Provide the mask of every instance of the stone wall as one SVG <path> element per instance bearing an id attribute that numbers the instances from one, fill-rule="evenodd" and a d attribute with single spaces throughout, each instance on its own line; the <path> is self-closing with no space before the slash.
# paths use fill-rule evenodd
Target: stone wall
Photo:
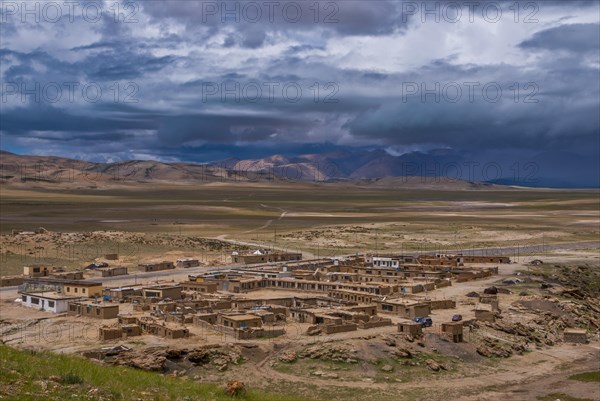
<path id="1" fill-rule="evenodd" d="M 323 325 L 322 328 L 325 334 L 330 334 L 339 333 L 343 332 L 356 331 L 358 327 L 358 325 L 353 323 L 346 323 L 348 324 L 330 325 Z"/>
<path id="2" fill-rule="evenodd" d="M 432 300 L 430 301 L 432 310 L 441 309 L 452 309 L 456 308 L 456 301 L 447 299 L 442 299 L 444 300 Z"/>

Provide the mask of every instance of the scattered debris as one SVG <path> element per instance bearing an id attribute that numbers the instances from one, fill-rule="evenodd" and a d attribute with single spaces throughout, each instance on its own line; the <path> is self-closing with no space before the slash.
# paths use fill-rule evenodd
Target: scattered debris
<path id="1" fill-rule="evenodd" d="M 296 352 L 292 351 L 286 351 L 281 354 L 278 359 L 282 362 L 287 363 L 291 363 L 295 362 L 298 358 L 298 356 Z"/>

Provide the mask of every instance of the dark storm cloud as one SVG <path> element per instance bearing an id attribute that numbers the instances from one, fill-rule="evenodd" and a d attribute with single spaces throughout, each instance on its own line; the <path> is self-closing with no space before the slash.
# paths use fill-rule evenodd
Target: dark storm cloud
<path id="1" fill-rule="evenodd" d="M 161 119 L 158 129 L 158 137 L 166 142 L 183 144 L 190 141 L 199 140 L 215 143 L 231 143 L 237 141 L 244 141 L 253 142 L 267 140 L 272 135 L 283 129 L 291 129 L 295 127 L 307 127 L 306 122 L 296 121 L 290 118 L 257 116 L 232 115 L 198 114 L 191 115 L 179 115 L 169 116 Z"/>
<path id="2" fill-rule="evenodd" d="M 83 77 L 92 81 L 103 81 L 131 79 L 138 78 L 147 73 L 156 72 L 176 62 L 178 58 L 173 56 L 156 57 L 145 51 L 137 51 L 131 47 L 113 43 L 100 42 L 89 45 L 87 50 L 96 50 L 80 61 L 70 62 L 62 61 L 44 51 L 37 50 L 26 53 L 4 49 L 0 50 L 0 60 L 7 61 L 9 56 L 16 58 L 20 64 L 7 67 L 3 81 L 8 82 L 19 82 L 27 79 L 39 82 L 58 82 L 77 81 Z M 44 66 L 46 71 L 35 70 L 31 67 L 33 63 Z"/>
<path id="3" fill-rule="evenodd" d="M 177 61 L 177 57 L 170 56 L 156 57 L 146 54 L 133 54 L 125 52 L 116 52 L 111 50 L 94 54 L 86 59 L 82 64 L 88 77 L 93 80 L 115 80 L 132 79 L 140 77 L 147 73 L 159 71 Z"/>
<path id="4" fill-rule="evenodd" d="M 522 42 L 519 46 L 523 48 L 558 50 L 565 50 L 575 52 L 597 52 L 600 48 L 600 24 L 593 24 L 575 24 L 563 25 L 551 28 L 538 32 L 531 38 Z"/>
<path id="5" fill-rule="evenodd" d="M 557 149 L 592 149 L 598 142 L 600 27 L 587 16 L 599 10 L 596 2 L 539 2 L 539 24 L 515 24 L 505 2 L 507 24 L 460 25 L 424 24 L 419 15 L 403 15 L 401 1 L 356 1 L 318 2 L 318 16 L 313 1 L 281 2 L 272 22 L 264 14 L 258 22 L 222 20 L 220 13 L 207 15 L 206 1 L 140 1 L 137 24 L 116 23 L 107 12 L 96 25 L 77 18 L 74 24 L 25 25 L 12 21 L 2 25 L 2 81 L 19 83 L 81 81 L 101 82 L 106 91 L 115 80 L 136 83 L 138 104 L 127 104 L 107 98 L 95 103 L 56 104 L 9 102 L 2 105 L 1 137 L 35 150 L 58 151 L 82 146 L 78 154 L 91 156 L 113 152 L 119 158 L 140 154 L 175 160 L 210 160 L 237 155 L 241 158 L 279 153 L 326 151 L 314 144 L 327 144 L 326 150 L 346 146 L 413 147 L 436 145 L 479 152 L 492 147 L 510 152 L 517 148 L 530 152 L 543 148 L 550 154 Z M 488 102 L 478 93 L 474 102 L 466 101 L 466 91 L 459 102 L 422 100 L 419 94 L 403 99 L 403 84 L 465 83 L 475 81 L 482 85 L 496 81 L 504 90 L 502 101 Z M 204 99 L 202 90 L 207 83 L 245 85 L 252 82 L 280 84 L 274 100 L 265 94 L 257 101 L 222 99 L 219 94 Z M 523 103 L 524 91 L 516 102 L 510 86 L 536 83 L 538 103 Z M 279 89 L 286 83 L 300 84 L 304 92 L 298 102 L 289 102 Z M 292 2 L 301 6 L 302 16 L 296 23 L 282 18 L 281 9 Z M 325 96 L 334 93 L 335 102 L 323 102 Z M 315 82 L 319 90 L 319 101 L 313 100 Z M 324 89 L 331 83 L 336 90 Z"/>
<path id="6" fill-rule="evenodd" d="M 48 132 L 69 132 L 68 137 L 72 137 L 72 133 L 96 133 L 103 140 L 103 135 L 110 135 L 116 131 L 132 129 L 138 130 L 155 128 L 154 117 L 138 110 L 133 111 L 128 106 L 122 109 L 125 113 L 102 114 L 90 113 L 49 106 L 44 104 L 32 103 L 27 106 L 14 108 L 2 115 L 2 130 L 12 136 L 18 136 L 35 132 L 41 133 Z M 50 139 L 56 141 L 65 140 L 59 136 Z M 32 138 L 38 134 L 31 134 Z"/>
<path id="7" fill-rule="evenodd" d="M 183 22 L 191 30 L 205 29 L 209 35 L 216 34 L 220 29 L 233 28 L 241 35 L 253 38 L 247 43 L 239 43 L 243 46 L 253 47 L 263 42 L 259 32 L 274 31 L 282 32 L 297 31 L 309 31 L 315 29 L 321 29 L 342 35 L 383 35 L 405 28 L 411 16 L 402 14 L 402 2 L 382 0 L 376 2 L 344 1 L 311 2 L 305 1 L 286 1 L 272 2 L 269 7 L 266 2 L 249 2 L 253 5 L 248 8 L 248 2 L 238 1 L 219 2 L 207 1 L 182 1 L 156 0 L 142 3 L 143 8 L 148 14 L 157 19 L 170 18 Z"/>
<path id="8" fill-rule="evenodd" d="M 491 148 L 558 149 L 571 146 L 575 141 L 593 146 L 598 142 L 600 127 L 597 111 L 600 107 L 600 99 L 597 68 L 574 63 L 569 59 L 556 58 L 544 64 L 545 69 L 528 71 L 502 64 L 493 66 L 455 66 L 438 59 L 416 73 L 387 77 L 386 82 L 398 82 L 398 95 L 387 99 L 371 99 L 378 104 L 358 114 L 345 125 L 355 137 L 377 138 L 387 144 L 402 145 L 414 145 L 422 143 L 446 144 L 455 148 Z M 515 82 L 519 84 L 519 94 L 515 90 Z M 474 85 L 471 93 L 467 83 Z M 486 84 L 491 92 L 483 91 Z M 450 89 L 444 91 L 444 84 Z"/>

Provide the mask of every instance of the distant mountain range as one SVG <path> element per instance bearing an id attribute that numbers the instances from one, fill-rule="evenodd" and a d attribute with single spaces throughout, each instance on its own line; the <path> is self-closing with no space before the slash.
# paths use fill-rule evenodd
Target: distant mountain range
<path id="1" fill-rule="evenodd" d="M 386 177 L 425 177 L 442 181 L 451 181 L 456 180 L 483 183 L 532 187 L 598 188 L 600 177 L 599 157 L 588 157 L 568 152 L 543 152 L 526 154 L 525 152 L 460 152 L 450 149 L 437 149 L 426 152 L 415 151 L 395 156 L 384 150 L 338 151 L 289 157 L 278 155 L 249 160 L 228 159 L 211 164 L 225 169 L 249 173 L 254 172 L 270 173 L 281 177 L 324 180 L 341 179 L 351 180 L 378 179 Z"/>
<path id="2" fill-rule="evenodd" d="M 439 149 L 426 152 L 411 152 L 396 156 L 384 150 L 345 150 L 289 157 L 279 154 L 257 159 L 237 159 L 231 158 L 203 164 L 193 163 L 170 163 L 137 160 L 112 163 L 97 163 L 59 157 L 19 155 L 0 150 L 0 179 L 7 183 L 55 183 L 62 182 L 85 183 L 158 180 L 173 182 L 214 182 L 233 180 L 249 182 L 264 181 L 287 181 L 314 182 L 343 181 L 382 185 L 386 183 L 392 186 L 402 183 L 421 183 L 426 186 L 434 183 L 455 184 L 461 186 L 489 184 L 540 187 L 575 187 L 598 188 L 598 159 L 586 158 L 564 152 L 559 154 L 540 153 L 528 158 L 497 156 L 491 153 L 466 154 L 449 149 Z"/>

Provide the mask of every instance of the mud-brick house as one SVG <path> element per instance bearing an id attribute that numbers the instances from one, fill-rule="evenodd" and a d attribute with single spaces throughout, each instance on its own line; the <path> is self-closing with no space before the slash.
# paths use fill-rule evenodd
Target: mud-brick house
<path id="1" fill-rule="evenodd" d="M 377 311 L 380 313 L 394 314 L 407 319 L 413 319 L 416 317 L 425 317 L 430 315 L 431 311 L 431 306 L 429 302 L 411 300 L 397 299 L 389 299 L 387 300 L 377 300 L 373 301 L 377 304 Z"/>
<path id="2" fill-rule="evenodd" d="M 171 339 L 185 338 L 189 336 L 189 330 L 184 327 L 176 325 L 164 323 L 160 324 L 155 322 L 151 322 L 142 320 L 140 322 L 140 327 L 143 331 L 156 336 Z"/>
<path id="3" fill-rule="evenodd" d="M 175 267 L 174 263 L 169 261 L 164 261 L 157 263 L 139 264 L 138 267 L 140 271 L 145 272 L 151 272 L 165 270 L 174 269 Z"/>
<path id="4" fill-rule="evenodd" d="M 218 283 L 214 282 L 203 282 L 189 281 L 185 281 L 180 283 L 184 291 L 193 291 L 201 293 L 216 293 L 218 289 Z"/>
<path id="5" fill-rule="evenodd" d="M 218 315 L 219 314 L 215 313 L 205 312 L 207 313 L 198 313 L 194 318 L 194 323 L 199 325 L 202 321 L 203 322 L 213 325 L 217 324 L 218 319 Z"/>
<path id="6" fill-rule="evenodd" d="M 118 317 L 119 311 L 119 305 L 115 305 L 100 303 L 96 303 L 80 301 L 70 302 L 68 306 L 68 314 L 71 315 L 101 319 L 113 319 Z"/>
<path id="7" fill-rule="evenodd" d="M 136 296 L 141 296 L 142 293 L 141 288 L 133 287 L 121 287 L 119 288 L 110 288 L 104 289 L 103 294 L 104 296 L 108 297 L 112 300 L 123 300 Z"/>
<path id="8" fill-rule="evenodd" d="M 129 337 L 138 336 L 142 335 L 142 331 L 139 325 L 137 324 L 122 324 L 121 327 L 123 337 Z"/>
<path id="9" fill-rule="evenodd" d="M 161 285 L 157 286 L 143 287 L 142 290 L 142 296 L 145 298 L 156 298 L 163 299 L 167 298 L 174 299 L 182 299 L 182 287 L 178 285 Z"/>
<path id="10" fill-rule="evenodd" d="M 128 275 L 128 268 L 124 266 L 116 266 L 114 267 L 110 267 L 97 269 L 98 274 L 99 274 L 103 277 L 111 277 L 115 276 Z"/>
<path id="11" fill-rule="evenodd" d="M 486 264 L 484 263 L 495 264 L 506 264 L 510 263 L 510 257 L 502 256 L 493 256 L 477 255 L 479 256 L 473 255 L 459 255 L 463 262 L 464 263 L 479 263 Z"/>
<path id="12" fill-rule="evenodd" d="M 491 305 L 481 304 L 474 310 L 476 320 L 480 321 L 489 322 L 495 322 L 496 314 L 497 313 L 492 310 Z"/>
<path id="13" fill-rule="evenodd" d="M 332 290 L 328 292 L 328 296 L 334 298 L 340 299 L 346 301 L 360 303 L 372 303 L 376 299 L 380 298 L 379 296 L 362 292 L 357 291 L 345 290 Z"/>
<path id="14" fill-rule="evenodd" d="M 102 296 L 103 289 L 101 282 L 87 281 L 70 280 L 62 282 L 63 288 L 63 292 L 67 295 L 87 297 L 91 297 Z"/>
<path id="15" fill-rule="evenodd" d="M 75 271 L 59 271 L 50 273 L 49 276 L 50 277 L 58 279 L 69 280 L 82 280 L 84 279 L 84 275 L 82 271 L 77 270 Z"/>
<path id="16" fill-rule="evenodd" d="M 302 253 L 292 252 L 281 252 L 262 249 L 264 250 L 260 250 L 245 252 L 238 252 L 236 251 L 232 252 L 232 263 L 251 264 L 290 261 L 298 261 L 302 260 Z"/>
<path id="17" fill-rule="evenodd" d="M 100 327 L 98 332 L 98 336 L 100 341 L 106 341 L 111 340 L 120 339 L 123 337 L 122 330 L 120 327 Z"/>
<path id="18" fill-rule="evenodd" d="M 220 314 L 218 317 L 217 324 L 236 329 L 257 328 L 262 327 L 262 321 L 260 317 L 255 315 L 247 314 L 238 314 L 234 315 Z"/>
<path id="19" fill-rule="evenodd" d="M 446 335 L 450 339 L 454 342 L 457 343 L 463 342 L 463 322 L 450 322 L 442 323 L 442 333 Z"/>
<path id="20" fill-rule="evenodd" d="M 403 334 L 407 336 L 416 337 L 420 336 L 422 333 L 422 325 L 416 322 L 407 320 L 402 322 L 398 323 L 398 332 Z"/>
<path id="21" fill-rule="evenodd" d="M 29 277 L 33 278 L 38 277 L 47 277 L 52 271 L 54 273 L 55 267 L 51 265 L 37 264 L 31 264 L 33 265 L 23 266 L 23 275 Z"/>

